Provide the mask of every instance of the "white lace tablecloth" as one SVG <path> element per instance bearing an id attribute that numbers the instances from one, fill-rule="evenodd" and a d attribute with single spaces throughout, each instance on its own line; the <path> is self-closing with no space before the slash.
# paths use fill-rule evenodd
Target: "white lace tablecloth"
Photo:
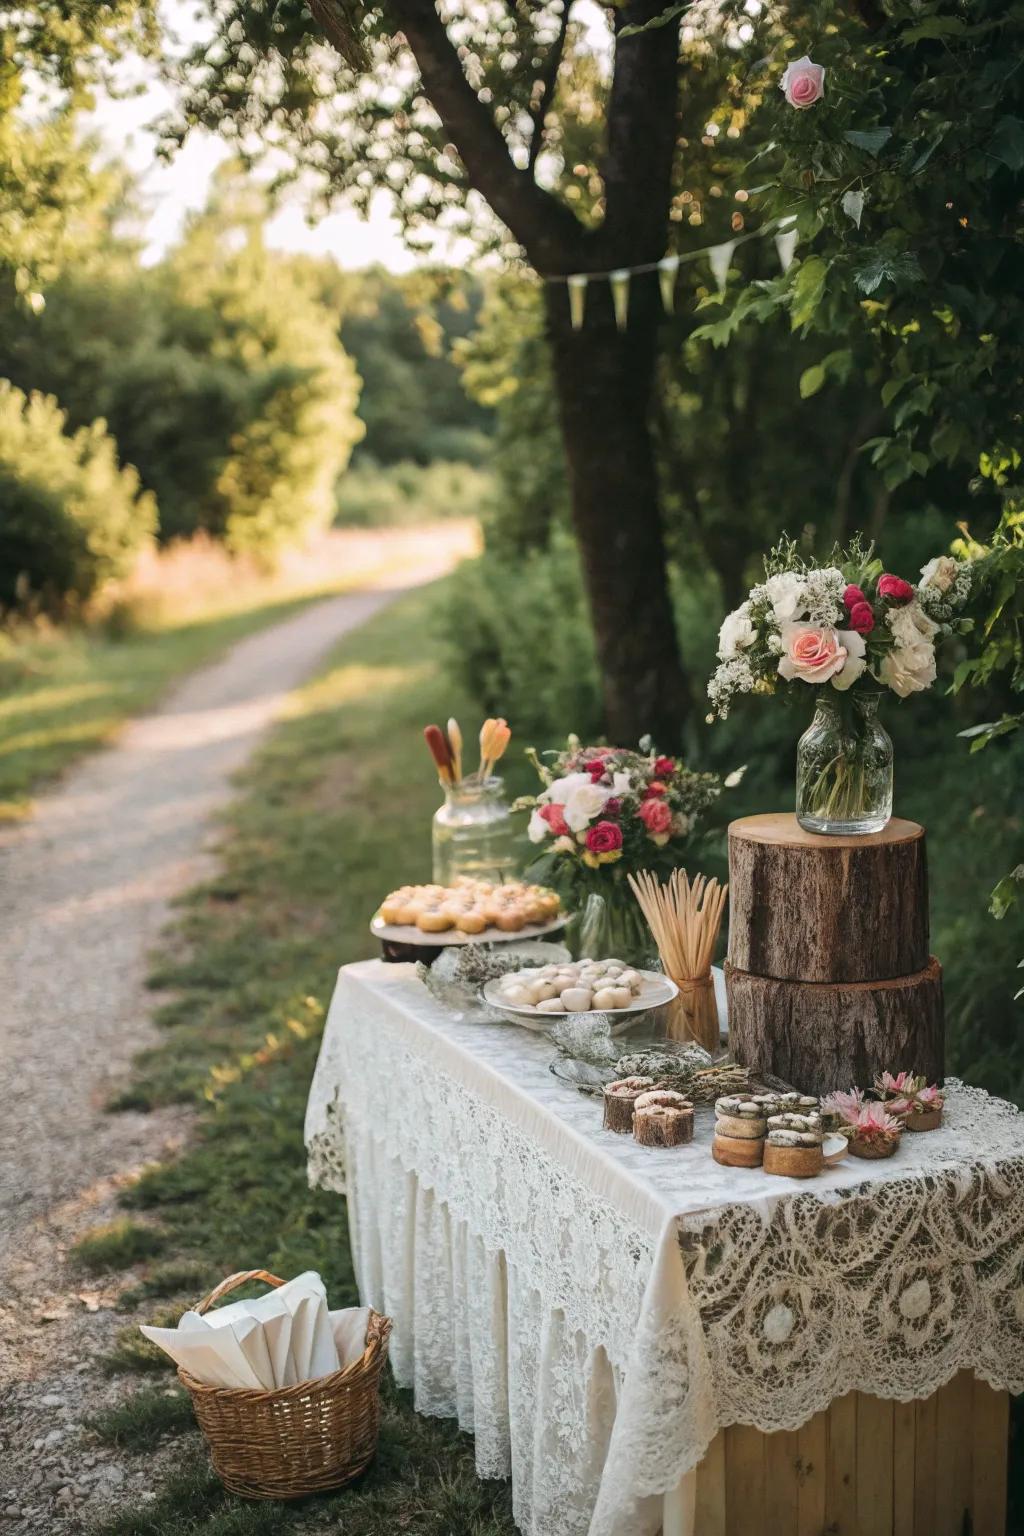
<path id="1" fill-rule="evenodd" d="M 877 1164 L 851 1158 L 809 1183 L 719 1166 L 710 1157 L 713 1112 L 699 1109 L 694 1144 L 674 1150 L 647 1149 L 601 1128 L 601 1105 L 552 1076 L 550 1041 L 516 1026 L 474 1024 L 456 1019 L 427 993 L 412 967 L 371 961 L 345 967 L 339 975 L 309 1100 L 306 1133 L 311 1181 L 347 1195 L 361 1299 L 394 1318 L 391 1363 L 421 1412 L 455 1418 L 474 1435 L 480 1475 L 512 1478 L 515 1521 L 529 1536 L 650 1536 L 661 1524 L 662 1499 L 700 1459 L 720 1427 L 735 1423 L 792 1430 L 852 1388 L 891 1398 L 925 1398 L 965 1367 L 999 1390 L 1024 1391 L 1024 1117 L 1014 1107 L 956 1082 L 949 1082 L 945 1123 L 937 1132 L 905 1136 L 896 1157 Z"/>

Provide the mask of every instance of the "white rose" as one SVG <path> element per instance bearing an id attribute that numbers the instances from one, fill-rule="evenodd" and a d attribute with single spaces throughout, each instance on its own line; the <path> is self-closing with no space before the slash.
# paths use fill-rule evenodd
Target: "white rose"
<path id="1" fill-rule="evenodd" d="M 837 690 L 846 691 L 866 669 L 867 664 L 865 656 L 866 648 L 864 637 L 856 631 L 846 631 L 840 630 L 837 635 L 847 655 L 842 667 L 831 679 L 832 686 Z"/>
<path id="2" fill-rule="evenodd" d="M 632 786 L 632 782 L 631 775 L 627 772 L 618 771 L 613 774 L 613 778 L 612 791 L 615 796 L 620 797 L 626 796 L 631 792 Z"/>
<path id="3" fill-rule="evenodd" d="M 541 815 L 539 811 L 535 809 L 532 813 L 527 828 L 527 833 L 530 841 L 536 844 L 542 842 L 551 830 L 549 824 Z"/>
<path id="4" fill-rule="evenodd" d="M 880 679 L 900 697 L 929 688 L 936 678 L 936 664 L 934 647 L 928 641 L 909 646 L 898 646 L 884 656 L 879 669 Z"/>
<path id="5" fill-rule="evenodd" d="M 559 853 L 575 853 L 575 845 L 572 839 L 566 835 L 562 835 L 556 839 L 552 846 L 552 850 Z"/>
<path id="6" fill-rule="evenodd" d="M 944 594 L 948 591 L 956 577 L 958 570 L 958 562 L 950 556 L 942 555 L 932 559 L 921 570 L 921 580 L 918 585 L 923 588 L 932 587 Z"/>
<path id="7" fill-rule="evenodd" d="M 590 774 L 578 772 L 553 781 L 542 793 L 539 799 L 557 804 L 564 805 L 575 790 L 580 787 L 591 783 Z"/>
<path id="8" fill-rule="evenodd" d="M 781 633 L 784 649 L 778 663 L 778 672 L 786 680 L 800 679 L 816 685 L 831 680 L 840 689 L 848 688 L 864 669 L 865 642 L 862 636 L 853 631 L 839 631 L 830 626 L 805 623 L 783 623 Z"/>
<path id="9" fill-rule="evenodd" d="M 563 813 L 570 830 L 578 833 L 588 826 L 592 820 L 603 808 L 610 794 L 607 788 L 592 783 L 587 775 L 586 783 L 575 787 L 563 805 Z"/>
<path id="10" fill-rule="evenodd" d="M 804 578 L 795 572 L 783 572 L 769 578 L 765 584 L 767 595 L 773 606 L 776 619 L 781 623 L 793 620 L 804 613 L 806 607 Z"/>
<path id="11" fill-rule="evenodd" d="M 733 658 L 741 651 L 753 645 L 757 637 L 757 632 L 748 614 L 749 604 L 746 603 L 726 617 L 720 629 L 718 641 L 718 656 L 724 660 Z"/>
<path id="12" fill-rule="evenodd" d="M 940 627 L 929 618 L 917 602 L 913 601 L 901 607 L 890 609 L 886 617 L 887 624 L 899 647 L 914 648 L 924 643 L 930 644 Z"/>

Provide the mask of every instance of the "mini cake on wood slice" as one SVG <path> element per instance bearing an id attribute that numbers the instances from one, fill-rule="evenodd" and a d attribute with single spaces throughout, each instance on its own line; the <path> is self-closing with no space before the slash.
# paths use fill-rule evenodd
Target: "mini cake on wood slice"
<path id="1" fill-rule="evenodd" d="M 795 1113 L 785 1113 L 780 1115 L 769 1117 L 767 1138 L 764 1150 L 763 1166 L 766 1173 L 795 1177 L 813 1177 L 824 1168 L 822 1120 L 819 1114 L 800 1115 Z"/>
<path id="2" fill-rule="evenodd" d="M 633 1134 L 639 1144 L 649 1146 L 674 1147 L 692 1141 L 694 1129 L 694 1111 L 692 1102 L 677 1091 L 663 1089 L 643 1093 L 634 1101 Z"/>
<path id="3" fill-rule="evenodd" d="M 716 1132 L 712 1144 L 712 1155 L 715 1161 L 725 1166 L 754 1168 L 761 1166 L 764 1149 L 764 1138 L 739 1138 L 722 1135 Z"/>
<path id="4" fill-rule="evenodd" d="M 632 1076 L 607 1084 L 603 1090 L 604 1117 L 603 1122 L 604 1128 L 620 1134 L 629 1134 L 633 1128 L 634 1107 L 637 1099 L 656 1087 L 655 1080 L 649 1077 Z"/>
<path id="5" fill-rule="evenodd" d="M 715 1103 L 716 1125 L 716 1134 L 736 1138 L 763 1139 L 767 1128 L 767 1114 L 773 1102 L 764 1096 L 747 1093 L 737 1093 L 719 1098 Z"/>

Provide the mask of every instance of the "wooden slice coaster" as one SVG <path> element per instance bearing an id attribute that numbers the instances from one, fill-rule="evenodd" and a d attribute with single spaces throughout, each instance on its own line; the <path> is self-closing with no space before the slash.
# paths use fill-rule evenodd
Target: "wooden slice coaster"
<path id="1" fill-rule="evenodd" d="M 712 1143 L 712 1154 L 715 1161 L 725 1166 L 736 1167 L 757 1167 L 761 1165 L 764 1146 L 763 1139 L 737 1138 L 716 1134 Z"/>
<path id="2" fill-rule="evenodd" d="M 763 1117 L 743 1117 L 718 1114 L 716 1118 L 716 1133 L 729 1138 L 763 1140 L 767 1130 L 767 1120 Z"/>
<path id="3" fill-rule="evenodd" d="M 782 1146 L 766 1143 L 764 1148 L 763 1165 L 765 1173 L 799 1178 L 815 1176 L 821 1172 L 824 1166 L 824 1159 L 821 1146 Z"/>

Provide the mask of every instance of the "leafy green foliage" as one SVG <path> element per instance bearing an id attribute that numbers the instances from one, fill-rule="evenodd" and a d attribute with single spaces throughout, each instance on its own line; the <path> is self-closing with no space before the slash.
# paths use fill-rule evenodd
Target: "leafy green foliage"
<path id="1" fill-rule="evenodd" d="M 408 461 L 399 461 L 386 466 L 361 456 L 339 481 L 336 494 L 337 508 L 334 521 L 337 526 L 356 527 L 398 526 L 438 521 L 448 518 L 487 518 L 494 498 L 493 476 L 486 470 L 469 463 L 439 460 L 423 465 Z"/>
<path id="2" fill-rule="evenodd" d="M 65 418 L 52 397 L 25 394 L 0 380 L 0 609 L 43 609 L 59 615 L 70 602 L 87 600 L 105 579 L 127 572 L 138 551 L 151 539 L 156 523 L 156 505 L 151 495 L 141 492 L 135 470 L 118 466 L 115 444 L 98 420 L 69 435 L 65 430 Z"/>

